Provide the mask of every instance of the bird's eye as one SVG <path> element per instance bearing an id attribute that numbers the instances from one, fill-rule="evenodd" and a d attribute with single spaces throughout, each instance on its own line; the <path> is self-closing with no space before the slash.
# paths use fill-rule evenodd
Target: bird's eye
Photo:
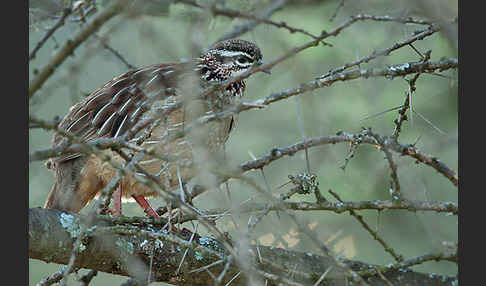
<path id="1" fill-rule="evenodd" d="M 250 59 L 246 57 L 242 56 L 240 57 L 238 57 L 236 61 L 237 61 L 238 64 L 244 65 L 249 63 L 250 61 Z"/>

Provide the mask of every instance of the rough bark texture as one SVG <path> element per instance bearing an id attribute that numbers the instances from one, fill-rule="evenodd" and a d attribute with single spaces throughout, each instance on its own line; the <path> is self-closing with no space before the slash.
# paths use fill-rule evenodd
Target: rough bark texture
<path id="1" fill-rule="evenodd" d="M 217 254 L 222 251 L 218 242 L 212 239 L 201 237 L 195 239 L 190 249 L 186 244 L 160 238 L 155 241 L 143 235 L 144 231 L 149 232 L 155 230 L 156 226 L 140 222 L 136 227 L 142 231 L 131 234 L 116 234 L 131 232 L 126 229 L 133 229 L 134 224 L 117 224 L 104 220 L 96 220 L 92 227 L 88 228 L 87 235 L 83 236 L 82 243 L 78 248 L 74 264 L 75 268 L 87 268 L 114 274 L 134 277 L 146 282 L 150 274 L 151 280 L 183 285 L 213 285 L 213 278 L 204 270 L 188 274 L 189 271 L 214 263 L 221 259 Z M 68 264 L 74 243 L 80 234 L 85 216 L 38 208 L 30 208 L 29 213 L 29 258 L 62 264 Z M 303 285 L 313 285 L 326 270 L 333 264 L 331 258 L 309 253 L 294 252 L 276 248 L 260 246 L 259 250 L 262 262 L 254 261 L 254 265 L 262 271 L 292 280 Z M 457 282 L 455 277 L 424 274 L 405 269 L 398 271 L 390 271 L 382 274 L 394 285 L 452 285 Z M 326 276 L 325 285 L 345 285 L 345 280 L 351 281 L 351 278 L 343 278 L 345 271 L 334 265 L 332 269 Z M 343 262 L 355 271 L 373 268 L 373 265 L 348 260 Z M 379 275 L 366 278 L 368 285 L 388 285 Z M 228 281 L 240 271 L 236 265 L 230 265 L 223 281 Z M 208 268 L 216 277 L 224 270 L 225 262 Z M 245 285 L 245 275 L 240 275 L 231 285 Z M 176 272 L 187 248 L 188 250 L 179 273 Z M 150 263 L 153 269 L 149 275 Z M 112 231 L 99 231 L 104 228 Z M 258 251 L 253 248 L 254 254 Z"/>

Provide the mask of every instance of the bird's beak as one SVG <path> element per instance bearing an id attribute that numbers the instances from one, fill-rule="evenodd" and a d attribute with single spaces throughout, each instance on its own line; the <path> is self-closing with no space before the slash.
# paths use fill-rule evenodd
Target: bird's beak
<path id="1" fill-rule="evenodd" d="M 262 72 L 269 74 L 271 74 L 271 70 L 269 69 L 265 69 L 267 70 L 262 70 Z M 258 65 L 260 66 L 264 64 L 264 62 L 260 60 L 259 62 L 258 60 Z"/>

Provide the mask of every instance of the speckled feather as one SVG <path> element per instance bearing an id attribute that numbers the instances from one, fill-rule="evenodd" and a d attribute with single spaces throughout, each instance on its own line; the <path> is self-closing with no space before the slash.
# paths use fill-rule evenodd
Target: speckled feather
<path id="1" fill-rule="evenodd" d="M 125 73 L 108 82 L 80 102 L 71 107 L 68 113 L 60 123 L 59 128 L 67 131 L 87 142 L 100 138 L 109 138 L 122 136 L 142 120 L 155 115 L 161 109 L 179 100 L 184 96 L 194 96 L 211 81 L 223 81 L 231 77 L 239 67 L 230 63 L 225 65 L 218 62 L 218 56 L 221 51 L 242 51 L 258 62 L 261 58 L 260 50 L 252 43 L 241 40 L 230 40 L 214 45 L 205 55 L 186 63 L 169 63 L 153 65 L 132 70 Z M 241 80 L 229 86 L 222 92 L 215 95 L 215 100 L 202 100 L 191 98 L 183 107 L 171 113 L 152 130 L 150 136 L 142 143 L 142 147 L 156 146 L 155 151 L 161 154 L 170 154 L 179 158 L 177 162 L 168 163 L 152 157 L 144 157 L 139 163 L 149 174 L 158 175 L 162 184 L 172 189 L 178 187 L 177 169 L 179 169 L 183 181 L 187 181 L 199 172 L 194 166 L 193 149 L 195 142 L 211 153 L 218 151 L 228 138 L 229 134 L 235 123 L 233 118 L 210 122 L 204 128 L 203 135 L 195 139 L 188 135 L 170 142 L 162 141 L 171 132 L 176 132 L 183 129 L 185 124 L 203 115 L 218 111 L 243 95 L 246 85 Z M 70 153 L 50 160 L 49 167 L 55 171 L 55 182 L 44 207 L 78 212 L 115 176 L 115 170 L 106 162 L 94 155 L 86 156 L 80 153 Z M 128 174 L 122 181 L 124 197 L 133 195 L 156 196 L 156 193 Z M 125 161 L 115 152 L 107 149 L 103 152 L 121 164 Z M 56 133 L 53 137 L 53 147 L 68 141 L 61 135 Z M 147 131 L 143 128 L 137 135 Z M 193 80 L 193 89 L 189 89 Z"/>

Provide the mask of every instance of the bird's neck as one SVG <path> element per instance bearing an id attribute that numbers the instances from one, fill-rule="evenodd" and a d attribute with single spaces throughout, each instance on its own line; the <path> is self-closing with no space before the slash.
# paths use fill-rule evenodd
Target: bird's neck
<path id="1" fill-rule="evenodd" d="M 231 78 L 232 72 L 227 68 L 216 61 L 214 57 L 208 56 L 203 56 L 198 66 L 200 72 L 201 78 L 203 82 L 212 83 L 221 83 Z M 225 88 L 224 92 L 220 94 L 220 97 L 225 97 L 225 104 L 227 100 L 232 101 L 234 99 L 242 97 L 246 88 L 246 84 L 244 80 L 234 82 Z"/>

